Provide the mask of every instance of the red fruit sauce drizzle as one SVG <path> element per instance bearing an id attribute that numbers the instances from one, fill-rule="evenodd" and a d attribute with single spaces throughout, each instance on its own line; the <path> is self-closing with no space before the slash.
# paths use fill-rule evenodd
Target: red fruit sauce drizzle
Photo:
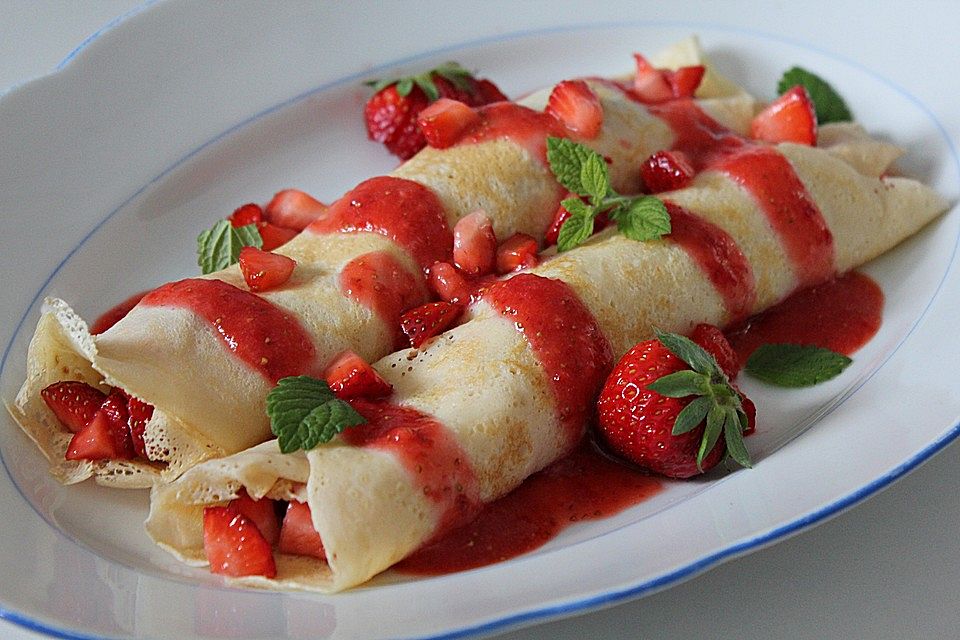
<path id="1" fill-rule="evenodd" d="M 344 442 L 354 446 L 375 448 L 392 452 L 422 488 L 424 494 L 439 507 L 441 515 L 435 535 L 441 535 L 473 517 L 480 509 L 479 489 L 472 467 L 466 455 L 447 428 L 432 417 L 410 408 L 398 406 L 385 401 L 352 400 L 351 405 L 369 422 L 343 431 Z"/>
<path id="2" fill-rule="evenodd" d="M 611 516 L 648 498 L 660 490 L 661 481 L 608 458 L 596 450 L 592 443 L 586 441 L 569 456 L 556 462 L 526 480 L 519 488 L 484 507 L 477 518 L 433 543 L 422 548 L 395 566 L 397 570 L 408 574 L 435 575 L 470 569 L 499 562 L 539 548 L 568 526 L 580 521 Z"/>
<path id="3" fill-rule="evenodd" d="M 867 276 L 857 272 L 849 272 L 825 283 L 796 292 L 782 302 L 728 330 L 727 335 L 742 365 L 758 346 L 769 343 L 786 343 L 816 345 L 849 355 L 865 344 L 877 331 L 881 324 L 884 296 L 879 286 Z"/>
<path id="4" fill-rule="evenodd" d="M 593 409 L 595 399 L 613 365 L 613 352 L 595 318 L 566 283 L 532 274 L 520 274 L 510 279 L 497 282 L 487 287 L 480 297 L 505 317 L 513 321 L 530 345 L 547 374 L 556 400 L 556 410 L 562 426 L 569 434 L 572 442 L 576 442 L 580 437 Z"/>
<path id="5" fill-rule="evenodd" d="M 363 232 L 371 232 L 386 236 L 408 252 L 424 271 L 437 261 L 449 261 L 452 255 L 453 238 L 442 204 L 432 191 L 413 181 L 382 175 L 366 180 L 331 205 L 323 216 L 308 226 L 305 230 L 317 234 Z"/>
<path id="6" fill-rule="evenodd" d="M 546 138 L 552 136 L 567 137 L 569 134 L 555 117 L 514 103 L 500 102 L 477 108 L 480 119 L 479 123 L 464 133 L 456 144 L 470 144 L 499 139 L 509 139 L 528 150 L 535 157 L 547 165 L 546 148 Z"/>
<path id="7" fill-rule="evenodd" d="M 742 319 L 752 311 L 755 300 L 755 281 L 751 266 L 734 239 L 721 228 L 691 213 L 668 200 L 664 201 L 671 218 L 671 239 L 687 252 L 707 276 L 723 299 L 731 321 Z"/>
<path id="8" fill-rule="evenodd" d="M 219 280 L 211 279 L 187 279 L 164 285 L 144 296 L 141 301 L 142 305 L 186 308 L 205 320 L 222 339 L 223 344 L 242 361 L 273 383 L 283 377 L 310 373 L 315 367 L 315 349 L 309 336 L 295 317 L 256 295 Z"/>
<path id="9" fill-rule="evenodd" d="M 105 332 L 126 316 L 133 307 L 137 305 L 140 301 L 149 291 L 144 291 L 131 296 L 108 310 L 99 316 L 93 323 L 90 328 L 90 333 L 95 335 Z"/>
<path id="10" fill-rule="evenodd" d="M 394 343 L 398 348 L 406 343 L 401 331 L 400 318 L 405 311 L 429 302 L 429 296 L 422 278 L 413 274 L 390 253 L 377 251 L 364 254 L 353 259 L 345 265 L 340 275 L 340 288 L 344 295 L 371 310 L 394 334 Z"/>

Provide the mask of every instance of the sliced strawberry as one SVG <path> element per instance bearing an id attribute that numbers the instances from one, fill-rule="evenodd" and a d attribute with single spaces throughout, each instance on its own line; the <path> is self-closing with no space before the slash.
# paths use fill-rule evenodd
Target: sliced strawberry
<path id="1" fill-rule="evenodd" d="M 250 289 L 258 292 L 273 289 L 285 283 L 290 277 L 296 265 L 296 261 L 286 256 L 276 254 L 253 247 L 244 247 L 240 250 L 239 259 L 239 265 L 245 281 Z"/>
<path id="2" fill-rule="evenodd" d="M 445 301 L 455 303 L 464 303 L 468 300 L 473 289 L 472 283 L 452 264 L 445 262 L 437 262 L 429 268 L 429 285 L 439 298 Z"/>
<path id="3" fill-rule="evenodd" d="M 455 266 L 466 274 L 474 276 L 483 275 L 493 272 L 495 265 L 497 243 L 491 221 L 482 209 L 473 212 L 458 221 L 454 228 L 454 236 L 453 257 Z"/>
<path id="4" fill-rule="evenodd" d="M 686 155 L 681 151 L 673 151 L 661 150 L 651 155 L 641 166 L 641 177 L 648 193 L 660 193 L 683 188 L 689 185 L 695 174 L 693 167 Z"/>
<path id="5" fill-rule="evenodd" d="M 790 142 L 815 146 L 817 138 L 817 120 L 814 106 L 805 88 L 798 85 L 789 90 L 755 116 L 751 124 L 751 137 L 771 143 Z"/>
<path id="6" fill-rule="evenodd" d="M 114 460 L 134 458 L 136 453 L 130 438 L 128 423 L 127 396 L 115 388 L 106 398 L 95 415 L 83 429 L 76 433 L 69 444 L 65 456 L 66 460 Z"/>
<path id="7" fill-rule="evenodd" d="M 254 203 L 248 203 L 237 208 L 228 218 L 233 227 L 240 227 L 258 223 L 263 220 L 263 211 L 261 207 Z"/>
<path id="8" fill-rule="evenodd" d="M 371 399 L 390 395 L 393 390 L 392 386 L 383 379 L 370 364 L 352 351 L 346 351 L 341 354 L 329 365 L 324 373 L 324 377 L 330 388 L 336 395 L 343 399 L 358 398 L 367 398 Z"/>
<path id="9" fill-rule="evenodd" d="M 756 414 L 757 412 L 755 403 L 738 390 L 744 412 L 747 416 L 748 426 L 743 432 L 746 437 L 754 433 L 756 429 Z"/>
<path id="10" fill-rule="evenodd" d="M 451 146 L 459 140 L 464 133 L 480 122 L 480 116 L 469 106 L 461 102 L 447 98 L 441 98 L 421 111 L 417 119 L 418 125 L 428 145 L 434 148 L 443 149 Z"/>
<path id="11" fill-rule="evenodd" d="M 738 375 L 740 368 L 739 360 L 735 352 L 723 333 L 719 328 L 711 324 L 701 323 L 696 326 L 690 335 L 690 339 L 701 347 L 715 359 L 720 367 L 731 381 Z"/>
<path id="12" fill-rule="evenodd" d="M 599 99 L 586 82 L 582 80 L 566 80 L 556 85 L 549 96 L 545 111 L 559 120 L 569 130 L 581 138 L 590 139 L 595 138 L 600 132 L 603 121 L 603 108 Z"/>
<path id="13" fill-rule="evenodd" d="M 462 312 L 463 307 L 442 301 L 423 305 L 404 313 L 401 317 L 401 327 L 414 348 L 419 348 L 426 340 L 441 333 L 455 322 Z"/>
<path id="14" fill-rule="evenodd" d="M 570 216 L 570 212 L 561 203 L 557 209 L 551 222 L 544 235 L 544 242 L 547 247 L 557 244 L 560 230 L 563 225 Z M 564 197 L 565 199 L 573 196 L 569 194 Z"/>
<path id="15" fill-rule="evenodd" d="M 264 214 L 268 222 L 279 227 L 301 231 L 311 223 L 324 214 L 328 206 L 304 192 L 294 189 L 286 189 L 276 193 L 266 207 Z"/>
<path id="16" fill-rule="evenodd" d="M 705 67 L 701 65 L 696 66 L 688 66 L 679 68 L 674 71 L 664 71 L 671 88 L 673 94 L 673 98 L 692 98 L 700 84 L 705 74 Z"/>
<path id="17" fill-rule="evenodd" d="M 146 447 L 144 439 L 145 430 L 147 422 L 151 419 L 154 410 L 153 406 L 135 397 L 130 397 L 127 402 L 128 416 L 128 427 L 133 448 L 140 457 L 147 458 Z"/>
<path id="18" fill-rule="evenodd" d="M 633 84 L 633 90 L 640 100 L 647 103 L 658 103 L 670 100 L 674 97 L 673 88 L 665 74 L 661 70 L 654 67 L 641 54 L 634 54 L 636 62 L 636 72 Z"/>
<path id="19" fill-rule="evenodd" d="M 262 536 L 271 546 L 277 544 L 280 534 L 280 524 L 275 507 L 275 502 L 267 497 L 256 500 L 249 496 L 245 489 L 241 489 L 236 499 L 229 502 L 228 507 L 234 509 L 253 523 Z"/>
<path id="20" fill-rule="evenodd" d="M 326 562 L 326 555 L 321 537 L 314 527 L 312 520 L 312 515 L 308 504 L 294 501 L 290 501 L 288 505 L 286 514 L 283 520 L 278 547 L 280 552 L 289 554 L 311 556 Z"/>
<path id="21" fill-rule="evenodd" d="M 62 381 L 50 385 L 41 390 L 41 396 L 47 405 L 54 413 L 63 426 L 73 433 L 81 431 L 95 416 L 108 396 L 96 388 L 83 382 L 75 381 Z"/>
<path id="22" fill-rule="evenodd" d="M 496 256 L 496 269 L 499 274 L 511 273 L 518 270 L 536 266 L 539 262 L 537 241 L 532 236 L 522 233 L 516 233 L 504 241 L 498 248 Z"/>
<path id="23" fill-rule="evenodd" d="M 296 230 L 281 227 L 265 222 L 260 222 L 257 227 L 262 239 L 262 245 L 261 249 L 264 251 L 271 251 L 283 245 L 299 234 Z"/>
<path id="24" fill-rule="evenodd" d="M 206 507 L 203 512 L 203 528 L 204 548 L 212 573 L 235 577 L 257 575 L 272 578 L 276 576 L 276 566 L 270 545 L 252 521 L 232 507 Z"/>

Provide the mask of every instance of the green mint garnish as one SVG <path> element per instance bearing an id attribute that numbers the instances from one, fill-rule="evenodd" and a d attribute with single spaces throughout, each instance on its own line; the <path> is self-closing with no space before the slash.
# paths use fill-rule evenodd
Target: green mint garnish
<path id="1" fill-rule="evenodd" d="M 818 124 L 848 121 L 853 119 L 852 114 L 842 98 L 826 81 L 814 74 L 799 67 L 793 67 L 784 73 L 777 85 L 777 90 L 780 95 L 799 84 L 805 88 L 814 104 L 817 117 Z"/>
<path id="2" fill-rule="evenodd" d="M 852 361 L 849 357 L 821 347 L 791 344 L 766 344 L 755 350 L 746 363 L 745 370 L 754 377 L 773 385 L 793 388 L 811 386 L 832 379 L 841 373 Z"/>
<path id="3" fill-rule="evenodd" d="M 472 74 L 457 63 L 451 61 L 423 73 L 396 79 L 384 79 L 368 81 L 364 83 L 372 87 L 374 91 L 378 92 L 387 87 L 395 84 L 397 93 L 402 97 L 408 96 L 415 86 L 419 86 L 431 102 L 440 98 L 440 93 L 434 81 L 434 75 L 442 77 L 449 81 L 460 90 L 473 94 L 474 86 L 470 81 Z"/>
<path id="4" fill-rule="evenodd" d="M 560 184 L 573 193 L 587 199 L 569 198 L 561 202 L 571 215 L 564 223 L 559 232 L 557 245 L 560 252 L 569 250 L 585 242 L 593 234 L 595 217 L 605 212 L 610 219 L 616 223 L 620 232 L 632 240 L 643 241 L 658 239 L 671 232 L 670 217 L 663 202 L 652 196 L 627 197 L 618 195 L 611 186 L 608 168 L 603 158 L 590 148 L 565 138 L 549 137 L 547 141 L 547 156 L 550 168 Z"/>
<path id="5" fill-rule="evenodd" d="M 667 397 L 677 398 L 696 396 L 678 414 L 672 430 L 673 436 L 688 433 L 706 420 L 703 437 L 698 448 L 697 461 L 698 468 L 723 434 L 729 457 L 744 467 L 751 468 L 751 462 L 743 441 L 743 433 L 748 427 L 748 419 L 743 409 L 740 395 L 734 388 L 713 357 L 701 347 L 685 336 L 657 331 L 656 338 L 669 350 L 691 368 L 666 375 L 647 385 L 647 388 Z"/>
<path id="6" fill-rule="evenodd" d="M 212 228 L 204 231 L 198 237 L 198 264 L 201 268 L 203 275 L 218 271 L 238 262 L 240 249 L 245 246 L 262 247 L 262 239 L 256 225 L 252 224 L 240 227 L 233 227 L 228 220 L 223 219 L 218 221 Z"/>
<path id="7" fill-rule="evenodd" d="M 335 396 L 326 382 L 307 376 L 294 376 L 280 379 L 275 387 L 267 396 L 266 411 L 271 423 L 271 430 L 277 437 L 281 453 L 288 453 L 302 449 L 306 451 L 327 442 L 347 428 L 366 423 L 365 419 L 349 404 Z"/>

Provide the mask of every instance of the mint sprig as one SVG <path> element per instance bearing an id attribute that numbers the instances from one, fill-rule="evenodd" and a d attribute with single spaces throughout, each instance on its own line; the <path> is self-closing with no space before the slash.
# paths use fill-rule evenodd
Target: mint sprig
<path id="1" fill-rule="evenodd" d="M 374 91 L 378 92 L 385 88 L 395 84 L 398 95 L 405 97 L 410 94 L 414 86 L 419 86 L 431 102 L 440 98 L 440 93 L 434 81 L 434 75 L 442 77 L 449 81 L 460 90 L 470 93 L 474 92 L 474 86 L 470 81 L 472 73 L 455 62 L 450 61 L 428 71 L 418 74 L 397 79 L 383 79 L 367 81 L 365 84 L 372 87 Z"/>
<path id="2" fill-rule="evenodd" d="M 795 388 L 811 386 L 832 379 L 841 373 L 852 361 L 849 357 L 821 347 L 808 345 L 786 344 L 764 344 L 755 350 L 747 360 L 745 371 L 760 380 L 777 386 Z"/>
<path id="3" fill-rule="evenodd" d="M 197 237 L 198 247 L 198 263 L 204 275 L 218 271 L 238 262 L 240 250 L 245 246 L 262 247 L 262 238 L 255 224 L 246 225 L 241 227 L 233 227 L 227 219 L 221 219 L 212 228 L 204 231 Z"/>
<path id="4" fill-rule="evenodd" d="M 651 390 L 664 396 L 675 398 L 695 396 L 677 415 L 671 434 L 678 435 L 689 432 L 705 422 L 704 432 L 698 449 L 696 462 L 700 470 L 704 459 L 713 449 L 720 437 L 724 437 L 728 456 L 743 467 L 751 468 L 752 464 L 743 441 L 743 435 L 748 426 L 748 420 L 741 401 L 740 395 L 714 359 L 708 352 L 688 338 L 675 334 L 657 331 L 655 336 L 670 351 L 689 366 L 691 370 L 682 370 L 662 377 L 646 386 Z"/>
<path id="5" fill-rule="evenodd" d="M 814 104 L 818 124 L 848 121 L 853 119 L 852 114 L 841 96 L 835 91 L 831 85 L 817 75 L 802 68 L 795 66 L 786 71 L 778 82 L 777 91 L 781 95 L 790 89 L 799 85 L 804 87 Z"/>
<path id="6" fill-rule="evenodd" d="M 349 427 L 366 423 L 366 421 L 351 405 L 335 396 L 326 382 L 307 376 L 282 377 L 266 398 L 266 411 L 271 423 L 271 430 L 277 437 L 281 453 L 288 453 L 302 449 L 306 451 L 329 441 Z"/>
<path id="7" fill-rule="evenodd" d="M 603 212 L 616 223 L 620 232 L 628 238 L 639 241 L 658 239 L 671 232 L 670 217 L 663 202 L 652 196 L 627 197 L 617 194 L 611 186 L 608 168 L 603 158 L 588 147 L 565 138 L 547 137 L 547 156 L 550 168 L 561 185 L 582 198 L 567 198 L 561 203 L 570 215 L 559 230 L 557 245 L 560 252 L 566 251 L 580 245 L 593 234 L 595 218 Z"/>

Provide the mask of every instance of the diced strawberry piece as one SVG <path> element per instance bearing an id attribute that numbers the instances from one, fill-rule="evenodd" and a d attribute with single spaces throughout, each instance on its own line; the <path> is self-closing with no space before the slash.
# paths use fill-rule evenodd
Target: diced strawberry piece
<path id="1" fill-rule="evenodd" d="M 294 189 L 286 189 L 276 193 L 266 207 L 264 214 L 268 222 L 279 227 L 301 231 L 307 226 L 325 213 L 328 207 L 305 192 Z"/>
<path id="2" fill-rule="evenodd" d="M 681 67 L 674 71 L 666 71 L 664 72 L 671 87 L 673 98 L 692 98 L 700 84 L 705 73 L 705 67 L 701 65 Z"/>
<path id="3" fill-rule="evenodd" d="M 475 81 L 475 96 L 473 106 L 478 106 L 501 101 L 507 101 L 508 97 L 489 79 L 479 79 Z"/>
<path id="4" fill-rule="evenodd" d="M 480 117 L 473 108 L 461 102 L 447 98 L 441 98 L 421 111 L 417 118 L 418 125 L 429 146 L 440 149 L 449 147 L 456 143 L 465 132 L 480 122 Z"/>
<path id="5" fill-rule="evenodd" d="M 276 566 L 270 545 L 252 521 L 232 507 L 205 507 L 203 514 L 203 528 L 204 548 L 212 573 L 234 577 L 258 575 L 273 579 L 276 575 Z"/>
<path id="6" fill-rule="evenodd" d="M 817 138 L 817 120 L 814 106 L 805 88 L 798 85 L 789 90 L 755 116 L 751 124 L 751 137 L 771 143 L 790 142 L 815 146 Z"/>
<path id="7" fill-rule="evenodd" d="M 299 234 L 296 230 L 281 227 L 265 222 L 260 222 L 257 227 L 262 239 L 262 245 L 261 249 L 264 251 L 271 251 L 283 245 Z"/>
<path id="8" fill-rule="evenodd" d="M 241 206 L 235 210 L 228 218 L 233 227 L 240 227 L 261 222 L 263 218 L 263 209 L 257 204 L 253 203 L 249 203 Z"/>
<path id="9" fill-rule="evenodd" d="M 738 375 L 740 368 L 739 360 L 735 352 L 723 333 L 719 328 L 711 324 L 701 323 L 696 326 L 690 335 L 690 339 L 714 357 L 723 372 L 732 380 Z"/>
<path id="10" fill-rule="evenodd" d="M 314 527 L 310 508 L 308 504 L 294 501 L 290 501 L 288 505 L 286 514 L 283 520 L 278 547 L 279 551 L 286 554 L 312 556 L 326 562 L 326 555 L 321 537 Z"/>
<path id="11" fill-rule="evenodd" d="M 370 364 L 352 351 L 346 351 L 341 354 L 329 365 L 324 373 L 324 377 L 330 388 L 336 395 L 343 399 L 358 398 L 376 398 L 390 395 L 393 390 L 392 386 L 383 379 Z"/>
<path id="12" fill-rule="evenodd" d="M 471 282 L 452 264 L 445 262 L 437 262 L 429 268 L 429 285 L 439 298 L 445 301 L 455 303 L 464 303 L 468 300 L 473 289 Z"/>
<path id="13" fill-rule="evenodd" d="M 756 414 L 757 412 L 755 403 L 742 393 L 740 394 L 741 403 L 748 422 L 747 426 L 743 433 L 746 436 L 753 434 L 756 429 Z"/>
<path id="14" fill-rule="evenodd" d="M 229 502 L 228 507 L 234 509 L 253 523 L 262 536 L 271 546 L 277 544 L 280 534 L 280 522 L 275 509 L 275 502 L 267 497 L 256 500 L 249 496 L 245 489 L 241 489 L 236 499 Z"/>
<path id="15" fill-rule="evenodd" d="M 144 437 L 146 425 L 153 415 L 154 410 L 153 406 L 135 397 L 130 397 L 127 403 L 128 415 L 128 427 L 133 448 L 140 457 L 147 458 L 146 448 Z"/>
<path id="16" fill-rule="evenodd" d="M 289 257 L 258 249 L 254 247 L 244 247 L 240 250 L 239 259 L 239 265 L 245 281 L 251 290 L 259 292 L 275 288 L 285 283 L 290 277 L 296 265 L 295 261 Z"/>
<path id="17" fill-rule="evenodd" d="M 532 236 L 522 233 L 516 233 L 503 242 L 498 248 L 496 256 L 496 269 L 499 274 L 511 273 L 518 270 L 536 266 L 539 262 L 537 241 Z"/>
<path id="18" fill-rule="evenodd" d="M 640 100 L 647 103 L 658 103 L 670 100 L 674 97 L 673 88 L 663 71 L 654 67 L 641 54 L 634 54 L 636 62 L 636 72 L 633 84 L 633 90 Z"/>
<path id="19" fill-rule="evenodd" d="M 570 212 L 561 203 L 557 209 L 551 222 L 544 235 L 544 242 L 547 247 L 557 244 L 560 230 L 563 225 L 570 216 Z M 568 194 L 564 199 L 572 196 Z"/>
<path id="20" fill-rule="evenodd" d="M 681 151 L 673 151 L 661 150 L 651 155 L 641 166 L 641 177 L 648 193 L 660 193 L 683 188 L 689 185 L 695 174 L 693 167 L 686 155 Z"/>
<path id="21" fill-rule="evenodd" d="M 47 405 L 54 413 L 63 426 L 73 433 L 79 432 L 90 422 L 100 409 L 107 397 L 103 392 L 96 388 L 83 382 L 75 381 L 62 381 L 50 385 L 41 390 L 41 396 Z"/>
<path id="22" fill-rule="evenodd" d="M 132 459 L 136 453 L 130 438 L 128 423 L 127 396 L 115 388 L 106 398 L 97 412 L 87 425 L 73 436 L 65 456 L 66 460 L 107 460 Z"/>
<path id="23" fill-rule="evenodd" d="M 603 109 L 600 100 L 584 80 L 566 80 L 556 85 L 550 94 L 545 111 L 559 120 L 567 129 L 581 137 L 587 139 L 595 138 L 600 132 L 603 121 Z"/>
<path id="24" fill-rule="evenodd" d="M 462 312 L 463 307 L 442 301 L 423 305 L 404 313 L 401 317 L 401 327 L 414 348 L 419 348 L 426 340 L 441 333 L 455 322 Z"/>
<path id="25" fill-rule="evenodd" d="M 453 257 L 455 266 L 466 274 L 474 276 L 487 274 L 492 272 L 495 266 L 497 243 L 491 221 L 483 210 L 477 210 L 461 219 L 456 224 L 454 228 L 454 234 Z"/>

